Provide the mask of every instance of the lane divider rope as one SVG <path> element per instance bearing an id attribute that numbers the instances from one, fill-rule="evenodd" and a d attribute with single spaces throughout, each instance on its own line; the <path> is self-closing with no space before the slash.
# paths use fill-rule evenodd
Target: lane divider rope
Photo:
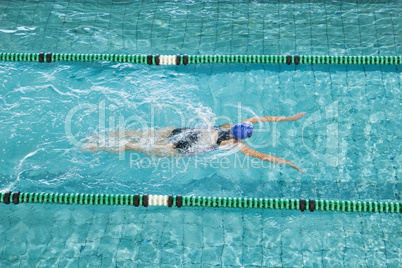
<path id="1" fill-rule="evenodd" d="M 91 194 L 35 193 L 22 193 L 18 191 L 14 192 L 9 191 L 4 193 L 0 193 L 0 203 L 8 204 L 12 203 L 17 204 L 23 203 L 42 204 L 66 204 L 89 205 L 120 205 L 133 206 L 137 207 L 142 206 L 146 207 L 151 206 L 184 207 L 203 207 L 226 208 L 245 208 L 268 209 L 293 210 L 299 210 L 303 212 L 307 210 L 312 212 L 317 211 L 349 212 L 388 213 L 402 213 L 402 202 L 353 201 L 316 200 L 312 199 L 288 199 L 266 198 L 244 198 L 193 196 L 153 195 L 143 194 L 145 195 L 135 194 L 130 195 L 114 194 Z"/>
<path id="2" fill-rule="evenodd" d="M 185 55 L 140 55 L 118 54 L 86 54 L 64 53 L 45 53 L 0 53 L 0 61 L 52 63 L 50 62 L 86 62 L 105 61 L 127 63 L 155 65 L 176 65 L 226 63 L 257 64 L 285 64 L 289 65 L 293 64 L 297 65 L 302 64 L 328 64 L 369 65 L 400 65 L 402 62 L 402 56 L 354 56 L 302 55 Z"/>

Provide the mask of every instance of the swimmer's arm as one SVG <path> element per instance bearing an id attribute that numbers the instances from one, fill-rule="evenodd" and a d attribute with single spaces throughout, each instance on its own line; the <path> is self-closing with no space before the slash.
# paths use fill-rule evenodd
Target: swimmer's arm
<path id="1" fill-rule="evenodd" d="M 271 122 L 290 121 L 296 121 L 298 120 L 306 114 L 306 112 L 302 112 L 291 116 L 290 117 L 280 116 L 273 116 L 255 117 L 249 118 L 242 121 L 242 123 L 252 123 L 252 124 L 260 122 Z"/>
<path id="2" fill-rule="evenodd" d="M 298 166 L 287 160 L 283 159 L 267 154 L 262 153 L 252 149 L 244 143 L 243 142 L 232 139 L 233 140 L 222 141 L 221 146 L 232 144 L 238 148 L 240 152 L 244 154 L 245 155 L 259 159 L 263 161 L 268 161 L 266 162 L 285 164 L 303 173 L 304 173 Z"/>

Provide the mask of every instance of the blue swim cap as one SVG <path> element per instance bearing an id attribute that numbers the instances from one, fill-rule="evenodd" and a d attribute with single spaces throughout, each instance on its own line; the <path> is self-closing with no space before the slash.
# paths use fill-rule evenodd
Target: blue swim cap
<path id="1" fill-rule="evenodd" d="M 253 132 L 253 126 L 252 124 L 244 123 L 240 123 L 233 125 L 231 128 L 231 134 L 238 140 L 246 138 L 251 136 Z"/>

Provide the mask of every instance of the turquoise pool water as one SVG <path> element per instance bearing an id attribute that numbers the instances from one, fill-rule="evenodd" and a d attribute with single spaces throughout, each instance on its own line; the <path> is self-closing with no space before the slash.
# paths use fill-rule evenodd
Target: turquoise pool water
<path id="1" fill-rule="evenodd" d="M 1 190 L 18 190 L 26 192 L 119 193 L 181 194 L 207 196 L 225 196 L 395 201 L 400 200 L 401 150 L 401 66 L 200 65 L 164 67 L 105 63 L 2 63 L 0 67 Z M 0 207 L 4 219 L 0 224 L 0 263 L 4 266 L 116 266 L 263 266 L 268 267 L 313 266 L 380 266 L 397 267 L 401 259 L 401 216 L 397 215 L 241 210 L 93 207 L 36 205 L 4 206 Z M 330 3 L 285 1 L 268 3 L 222 2 L 119 2 L 100 4 L 93 2 L 12 1 L 0 3 L 0 52 L 35 52 L 42 51 L 88 53 L 233 54 L 400 55 L 402 39 L 400 1 Z M 261 151 L 287 159 L 299 165 L 306 173 L 302 174 L 288 167 L 251 165 L 244 156 L 217 151 L 202 157 L 192 157 L 172 167 L 172 162 L 161 163 L 137 154 L 88 153 L 71 143 L 72 135 L 78 142 L 94 133 L 113 129 L 118 120 L 132 118 L 127 127 L 201 126 L 205 119 L 222 123 L 228 120 L 235 122 L 253 115 L 290 115 L 304 111 L 308 114 L 298 122 L 266 123 L 258 126 L 260 133 L 248 143 Z M 103 111 L 105 120 L 98 120 Z"/>

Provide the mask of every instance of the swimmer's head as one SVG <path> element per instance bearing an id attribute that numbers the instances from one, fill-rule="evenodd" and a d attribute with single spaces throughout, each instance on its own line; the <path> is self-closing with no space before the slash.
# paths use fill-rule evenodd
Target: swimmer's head
<path id="1" fill-rule="evenodd" d="M 234 137 L 235 139 L 239 140 L 250 137 L 252 135 L 253 131 L 253 125 L 248 123 L 239 123 L 232 126 L 230 132 Z"/>

